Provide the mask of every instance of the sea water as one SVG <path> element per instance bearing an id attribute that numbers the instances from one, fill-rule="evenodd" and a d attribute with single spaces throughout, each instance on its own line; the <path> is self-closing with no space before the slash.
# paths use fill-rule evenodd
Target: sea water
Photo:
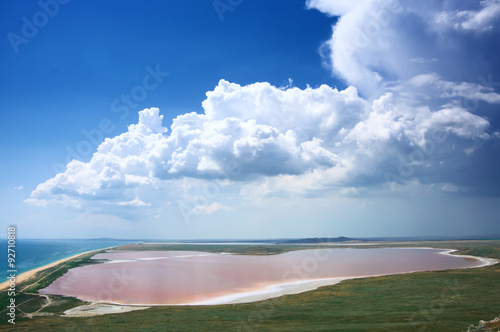
<path id="1" fill-rule="evenodd" d="M 31 270 L 74 255 L 93 250 L 115 246 L 119 246 L 129 243 L 136 243 L 140 241 L 136 240 L 108 240 L 94 239 L 90 240 L 74 239 L 57 239 L 53 240 L 45 239 L 16 239 L 15 247 L 11 248 L 15 251 L 15 270 L 17 270 L 17 275 Z M 8 245 L 7 240 L 2 239 L 0 242 L 0 270 L 2 274 L 7 275 L 7 270 L 11 270 L 8 265 L 8 259 L 7 255 L 8 249 Z"/>

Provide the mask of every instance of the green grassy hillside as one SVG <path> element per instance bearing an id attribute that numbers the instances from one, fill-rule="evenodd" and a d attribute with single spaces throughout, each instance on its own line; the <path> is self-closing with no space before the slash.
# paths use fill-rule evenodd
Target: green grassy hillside
<path id="1" fill-rule="evenodd" d="M 18 315 L 15 328 L 7 324 L 6 311 L 1 311 L 0 330 L 32 331 L 328 331 L 463 331 L 480 320 L 490 320 L 500 314 L 500 264 L 482 268 L 416 273 L 401 275 L 348 280 L 336 285 L 324 287 L 314 291 L 248 304 L 208 306 L 180 306 L 154 307 L 146 310 L 84 318 L 68 318 L 59 316 L 65 310 L 83 302 L 73 299 L 51 296 L 52 304 L 38 312 L 46 316 L 35 316 L 31 319 Z M 391 244 L 391 246 L 430 246 L 440 248 L 456 248 L 461 253 L 500 259 L 500 241 L 463 241 L 459 242 L 428 242 Z M 181 245 L 164 249 L 177 250 L 202 250 L 266 254 L 305 248 L 292 246 L 237 247 L 223 246 L 216 248 L 212 246 Z M 33 313 L 45 304 L 46 300 L 35 295 L 20 294 L 16 303 L 24 303 L 18 308 L 27 313 Z M 32 294 L 69 268 L 87 263 L 88 257 L 82 257 L 68 264 L 39 283 L 24 290 Z M 8 299 L 3 293 L 0 300 L 4 309 Z M 45 271 L 37 278 L 41 278 L 52 271 Z M 27 285 L 18 285 L 19 290 Z"/>

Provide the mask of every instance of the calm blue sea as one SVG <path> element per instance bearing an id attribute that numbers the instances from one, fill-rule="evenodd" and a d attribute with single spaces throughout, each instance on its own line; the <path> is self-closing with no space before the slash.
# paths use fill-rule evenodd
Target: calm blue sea
<path id="1" fill-rule="evenodd" d="M 136 243 L 141 241 L 135 240 L 82 240 L 78 239 L 68 240 L 64 240 L 16 239 L 16 243 L 15 247 L 17 275 L 30 270 L 46 265 L 55 261 L 88 251 L 107 247 L 123 245 L 129 243 Z M 6 271 L 10 269 L 8 266 L 7 255 L 8 247 L 7 240 L 0 240 L 0 275 L 7 275 Z M 0 280 L 1 283 L 5 280 Z"/>

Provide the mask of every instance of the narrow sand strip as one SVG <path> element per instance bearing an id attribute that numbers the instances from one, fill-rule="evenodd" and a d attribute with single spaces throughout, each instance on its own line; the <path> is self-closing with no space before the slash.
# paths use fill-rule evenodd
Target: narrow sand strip
<path id="1" fill-rule="evenodd" d="M 462 257 L 466 259 L 472 259 L 477 260 L 481 262 L 481 265 L 471 268 L 476 268 L 488 266 L 498 264 L 499 262 L 497 259 L 481 257 L 469 255 L 461 255 L 453 254 L 453 253 L 459 251 L 455 249 L 444 249 L 448 251 L 446 251 L 441 254 L 449 255 L 457 257 Z"/>
<path id="2" fill-rule="evenodd" d="M 268 285 L 262 289 L 248 292 L 226 295 L 202 301 L 190 303 L 187 305 L 211 305 L 228 304 L 247 303 L 265 300 L 286 295 L 292 295 L 314 290 L 320 287 L 333 285 L 345 280 L 354 278 L 328 278 L 324 279 L 319 279 L 303 280 L 299 281 Z"/>
<path id="3" fill-rule="evenodd" d="M 22 282 L 24 282 L 33 277 L 37 273 L 44 270 L 51 268 L 57 265 L 87 254 L 100 251 L 106 249 L 115 248 L 115 246 L 111 247 L 105 248 L 100 249 L 92 250 L 59 260 L 41 267 L 25 272 L 15 277 L 16 285 Z M 10 281 L 7 281 L 0 284 L 0 290 L 6 289 L 10 286 Z"/>

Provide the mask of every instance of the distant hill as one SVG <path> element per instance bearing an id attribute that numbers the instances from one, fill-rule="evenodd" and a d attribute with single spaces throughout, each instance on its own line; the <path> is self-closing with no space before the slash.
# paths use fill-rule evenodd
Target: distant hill
<path id="1" fill-rule="evenodd" d="M 138 241 L 140 240 L 132 239 L 126 239 L 112 238 L 108 238 L 104 237 L 102 238 L 98 238 L 84 239 L 82 240 L 91 241 Z"/>
<path id="2" fill-rule="evenodd" d="M 363 241 L 357 239 L 340 236 L 341 237 L 333 238 L 313 238 L 295 239 L 285 240 L 277 242 L 279 244 L 297 244 L 316 243 L 337 242 L 361 241 Z"/>

